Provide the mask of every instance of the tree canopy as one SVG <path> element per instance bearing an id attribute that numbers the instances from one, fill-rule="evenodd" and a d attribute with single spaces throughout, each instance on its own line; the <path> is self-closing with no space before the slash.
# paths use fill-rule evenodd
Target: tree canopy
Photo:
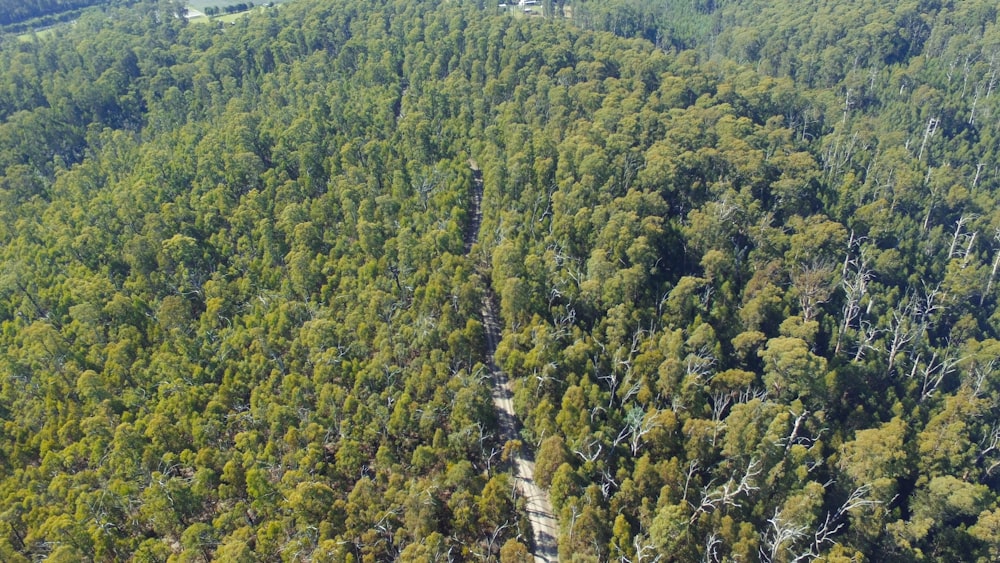
<path id="1" fill-rule="evenodd" d="M 981 3 L 699 2 L 682 14 L 682 3 L 578 2 L 565 7 L 570 17 L 534 17 L 463 3 L 298 0 L 224 25 L 188 23 L 170 2 L 147 2 L 88 14 L 44 37 L 0 42 L 0 560 L 341 561 L 527 560 L 532 536 L 505 457 L 517 442 L 502 443 L 488 375 L 483 297 L 495 293 L 501 325 L 494 361 L 511 378 L 522 443 L 536 449 L 535 472 L 559 516 L 559 550 L 565 560 L 888 560 L 988 561 L 996 558 L 1000 483 L 1000 317 L 997 313 L 1000 216 L 997 206 L 996 9 Z M 471 159 L 484 183 L 479 241 L 466 250 L 474 174 Z"/>

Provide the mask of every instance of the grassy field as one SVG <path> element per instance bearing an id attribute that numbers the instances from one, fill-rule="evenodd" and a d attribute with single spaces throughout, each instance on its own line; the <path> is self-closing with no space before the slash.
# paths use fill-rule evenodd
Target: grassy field
<path id="1" fill-rule="evenodd" d="M 191 0 L 186 5 L 204 13 L 207 8 L 216 7 L 221 10 L 228 6 L 232 6 L 242 3 L 249 4 L 250 1 L 253 1 L 255 6 L 262 6 L 269 0 Z M 270 0 L 272 4 L 279 4 L 287 2 L 291 0 Z"/>
<path id="2" fill-rule="evenodd" d="M 240 1 L 217 0 L 192 0 L 187 3 L 188 6 L 204 13 L 207 8 L 216 7 L 223 10 L 225 7 L 241 3 Z"/>
<path id="3" fill-rule="evenodd" d="M 41 39 L 51 34 L 61 25 L 70 25 L 68 24 L 59 24 L 52 26 L 33 32 Z M 20 41 L 28 42 L 32 40 L 32 32 L 27 32 L 17 36 Z"/>
<path id="4" fill-rule="evenodd" d="M 266 0 L 254 1 L 255 6 L 250 10 L 228 14 L 222 14 L 215 16 L 199 16 L 188 18 L 190 22 L 197 23 L 220 22 L 231 23 L 255 10 L 261 10 L 268 1 Z M 221 10 L 226 7 L 242 3 L 249 4 L 249 0 L 195 0 L 188 3 L 186 6 L 202 13 L 204 13 L 207 8 L 216 7 Z M 276 5 L 286 3 L 292 0 L 270 0 L 269 4 Z"/>
<path id="5" fill-rule="evenodd" d="M 244 12 L 240 12 L 229 14 L 222 15 L 212 18 L 212 21 L 215 21 L 227 23 L 231 23 L 249 14 L 249 10 Z"/>

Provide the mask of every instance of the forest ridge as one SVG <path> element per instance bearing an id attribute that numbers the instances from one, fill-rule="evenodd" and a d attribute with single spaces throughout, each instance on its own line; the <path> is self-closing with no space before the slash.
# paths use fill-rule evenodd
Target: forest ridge
<path id="1" fill-rule="evenodd" d="M 996 5 L 976 0 L 960 2 L 586 1 L 559 8 L 566 17 L 533 17 L 476 3 L 298 0 L 224 25 L 188 23 L 176 2 L 148 2 L 90 13 L 44 37 L 0 39 L 0 561 L 530 561 L 532 534 L 508 462 L 519 448 L 535 449 L 535 481 L 550 493 L 562 561 L 992 561 L 1000 558 L 1000 366 L 997 58 L 1000 48 Z M 510 380 L 521 438 L 503 441 L 492 401 L 482 304 L 487 291 L 497 294 L 501 326 L 494 361 Z M 470 158 L 479 165 L 483 188 L 478 241 L 466 252 L 473 182 Z"/>

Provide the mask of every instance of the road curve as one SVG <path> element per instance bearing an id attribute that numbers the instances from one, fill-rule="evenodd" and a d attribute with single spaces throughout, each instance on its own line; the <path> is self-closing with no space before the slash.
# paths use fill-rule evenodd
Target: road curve
<path id="1" fill-rule="evenodd" d="M 513 456 L 512 467 L 518 492 L 526 499 L 527 516 L 532 528 L 533 539 L 532 554 L 536 563 L 553 563 L 558 561 L 557 536 L 558 526 L 546 491 L 537 485 L 534 479 L 534 469 L 533 452 L 530 444 L 526 444 Z M 484 292 L 481 312 L 486 335 L 486 360 L 493 379 L 492 399 L 498 416 L 501 436 L 504 441 L 519 439 L 519 424 L 514 411 L 512 400 L 512 390 L 508 378 L 494 363 L 494 354 L 500 338 L 501 328 L 494 294 L 488 284 Z M 472 213 L 465 234 L 465 253 L 469 253 L 478 239 L 482 216 L 481 206 L 483 190 L 482 175 L 475 162 L 469 161 L 473 174 L 470 209 Z"/>

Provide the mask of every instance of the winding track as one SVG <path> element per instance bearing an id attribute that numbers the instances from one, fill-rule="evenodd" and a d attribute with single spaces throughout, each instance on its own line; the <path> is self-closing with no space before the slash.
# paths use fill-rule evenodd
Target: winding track
<path id="1" fill-rule="evenodd" d="M 527 503 L 527 514 L 533 533 L 533 556 L 536 563 L 558 562 L 557 537 L 558 526 L 546 491 L 534 482 L 534 465 L 532 448 L 526 444 L 514 456 L 512 462 L 516 487 Z M 494 353 L 500 338 L 500 325 L 496 308 L 496 297 L 488 285 L 484 293 L 481 312 L 486 333 L 487 361 L 494 382 L 492 398 L 499 420 L 501 438 L 505 441 L 519 439 L 518 422 L 513 408 L 511 385 L 505 374 L 494 364 Z M 471 192 L 471 207 L 472 215 L 465 232 L 465 252 L 467 256 L 478 239 L 482 216 L 481 206 L 483 191 L 482 175 L 475 161 L 469 161 L 473 174 L 473 184 Z"/>

